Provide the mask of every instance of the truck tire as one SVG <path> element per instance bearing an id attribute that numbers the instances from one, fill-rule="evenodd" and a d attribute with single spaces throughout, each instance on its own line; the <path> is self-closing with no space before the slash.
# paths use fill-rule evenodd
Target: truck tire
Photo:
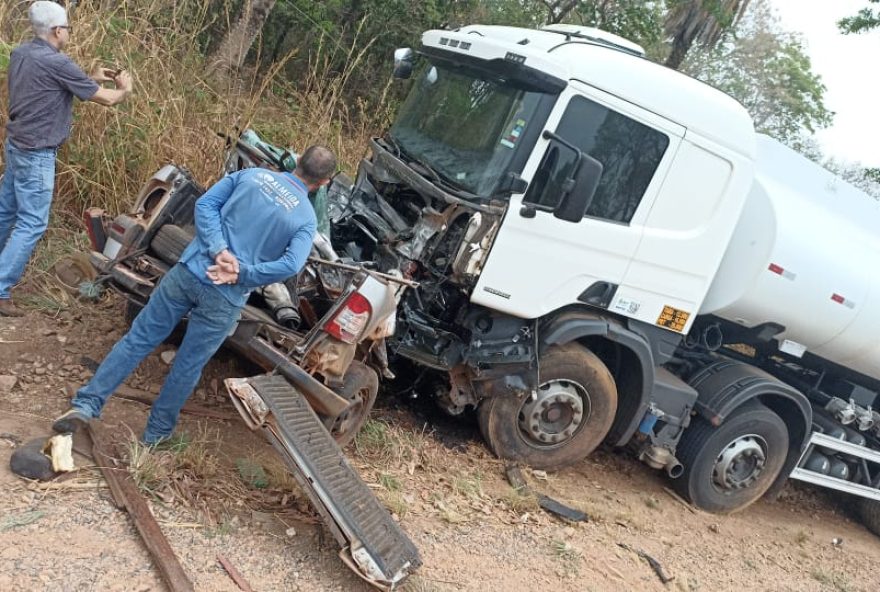
<path id="1" fill-rule="evenodd" d="M 166 224 L 161 227 L 151 241 L 150 248 L 161 260 L 169 265 L 174 265 L 179 261 L 180 257 L 187 246 L 193 240 L 193 235 L 181 227 L 171 224 Z"/>
<path id="2" fill-rule="evenodd" d="M 701 417 L 696 417 L 684 434 L 677 448 L 677 456 L 684 468 L 683 474 L 672 482 L 679 494 L 699 508 L 709 512 L 725 514 L 741 510 L 759 499 L 771 486 L 781 471 L 789 449 L 789 433 L 783 420 L 771 410 L 756 401 L 735 410 L 720 427 L 714 427 Z"/>
<path id="3" fill-rule="evenodd" d="M 534 399 L 530 392 L 517 396 L 496 395 L 483 401 L 478 408 L 478 420 L 481 432 L 489 447 L 498 457 L 519 462 L 538 469 L 559 469 L 580 461 L 593 451 L 603 440 L 611 427 L 617 408 L 617 389 L 610 372 L 597 356 L 579 344 L 574 343 L 549 348 L 540 359 L 540 377 L 542 381 Z"/>
<path id="4" fill-rule="evenodd" d="M 880 537 L 880 501 L 873 500 L 865 498 L 859 498 L 857 507 L 859 515 L 864 526 L 874 534 Z"/>
<path id="5" fill-rule="evenodd" d="M 334 390 L 339 396 L 354 402 L 353 406 L 342 415 L 334 419 L 328 429 L 340 447 L 344 447 L 353 440 L 368 418 L 376 399 L 379 385 L 379 379 L 377 373 L 371 368 L 359 362 L 353 362 L 344 376 L 342 387 Z"/>

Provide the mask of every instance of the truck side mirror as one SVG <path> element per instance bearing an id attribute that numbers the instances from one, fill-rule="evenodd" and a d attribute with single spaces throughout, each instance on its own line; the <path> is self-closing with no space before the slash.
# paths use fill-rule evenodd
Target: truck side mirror
<path id="1" fill-rule="evenodd" d="M 561 198 L 554 212 L 554 216 L 559 219 L 572 222 L 579 222 L 585 215 L 595 196 L 603 170 L 603 165 L 597 160 L 586 154 L 580 153 L 577 169 L 570 178 L 566 180 Z"/>
<path id="2" fill-rule="evenodd" d="M 394 51 L 394 65 L 392 74 L 394 78 L 403 80 L 408 79 L 411 77 L 414 65 L 414 51 L 410 48 L 399 48 Z"/>

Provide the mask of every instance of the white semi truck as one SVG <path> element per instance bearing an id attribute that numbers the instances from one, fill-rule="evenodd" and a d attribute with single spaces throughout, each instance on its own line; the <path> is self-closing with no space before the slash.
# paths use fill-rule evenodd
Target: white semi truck
<path id="1" fill-rule="evenodd" d="M 880 414 L 880 273 L 880 203 L 770 138 L 757 134 L 745 109 L 726 94 L 646 59 L 640 46 L 594 29 L 559 24 L 539 30 L 476 25 L 424 33 L 419 51 L 397 50 L 394 75 L 413 79 L 411 92 L 386 135 L 371 141 L 371 156 L 361 162 L 355 182 L 334 181 L 328 198 L 333 261 L 316 260 L 290 287 L 305 323 L 295 332 L 274 325 L 258 295 L 253 297 L 230 344 L 268 369 L 280 369 L 341 443 L 352 437 L 370 411 L 380 377 L 401 376 L 407 389 L 430 395 L 452 416 L 474 409 L 481 433 L 497 456 L 551 470 L 579 462 L 602 443 L 627 449 L 654 468 L 665 469 L 679 492 L 698 507 L 718 513 L 739 510 L 794 478 L 853 495 L 867 526 L 880 535 Z M 94 265 L 138 305 L 191 238 L 192 207 L 201 190 L 178 168 L 166 167 L 144 189 L 132 216 L 120 215 L 95 242 Z M 345 290 L 332 269 L 360 271 L 389 286 L 397 315 L 380 335 L 373 328 L 388 311 L 353 293 L 365 275 Z M 417 564 L 416 553 L 404 545 L 384 578 L 399 578 L 399 567 Z M 89 228 L 101 230 L 100 213 L 92 215 Z"/>
<path id="2" fill-rule="evenodd" d="M 424 33 L 419 50 L 400 49 L 395 56 L 395 76 L 412 79 L 413 88 L 388 133 L 372 142 L 372 156 L 362 162 L 352 189 L 332 199 L 333 243 L 339 254 L 420 283 L 399 296 L 397 332 L 388 342 L 392 369 L 398 373 L 408 359 L 415 390 L 431 393 L 451 415 L 473 408 L 487 443 L 499 457 L 556 469 L 581 460 L 601 443 L 628 448 L 649 465 L 666 470 L 679 492 L 698 507 L 715 512 L 737 511 L 794 478 L 859 496 L 867 525 L 880 532 L 880 396 L 880 275 L 873 270 L 880 257 L 880 205 L 872 198 L 770 138 L 756 133 L 747 111 L 728 95 L 647 59 L 638 45 L 594 29 L 561 24 L 539 30 L 477 25 Z M 384 351 L 371 359 L 388 375 Z"/>

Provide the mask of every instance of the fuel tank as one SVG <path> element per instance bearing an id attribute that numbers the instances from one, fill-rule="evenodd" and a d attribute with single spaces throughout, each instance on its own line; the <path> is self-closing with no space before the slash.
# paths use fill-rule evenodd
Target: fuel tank
<path id="1" fill-rule="evenodd" d="M 777 339 L 790 341 L 814 354 L 876 379 L 880 379 L 880 276 L 877 269 L 880 258 L 880 202 L 835 175 L 771 138 L 759 134 L 755 179 L 724 257 L 701 309 L 701 314 L 713 314 L 749 328 L 772 321 L 786 327 Z"/>

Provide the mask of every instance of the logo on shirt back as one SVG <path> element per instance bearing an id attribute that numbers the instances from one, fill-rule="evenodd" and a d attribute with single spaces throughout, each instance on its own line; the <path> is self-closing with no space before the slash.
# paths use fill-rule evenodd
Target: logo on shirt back
<path id="1" fill-rule="evenodd" d="M 260 188 L 261 193 L 269 199 L 289 211 L 291 211 L 299 206 L 300 200 L 290 188 L 290 184 L 285 184 L 279 181 L 270 173 L 261 172 L 256 175 L 256 182 Z"/>

